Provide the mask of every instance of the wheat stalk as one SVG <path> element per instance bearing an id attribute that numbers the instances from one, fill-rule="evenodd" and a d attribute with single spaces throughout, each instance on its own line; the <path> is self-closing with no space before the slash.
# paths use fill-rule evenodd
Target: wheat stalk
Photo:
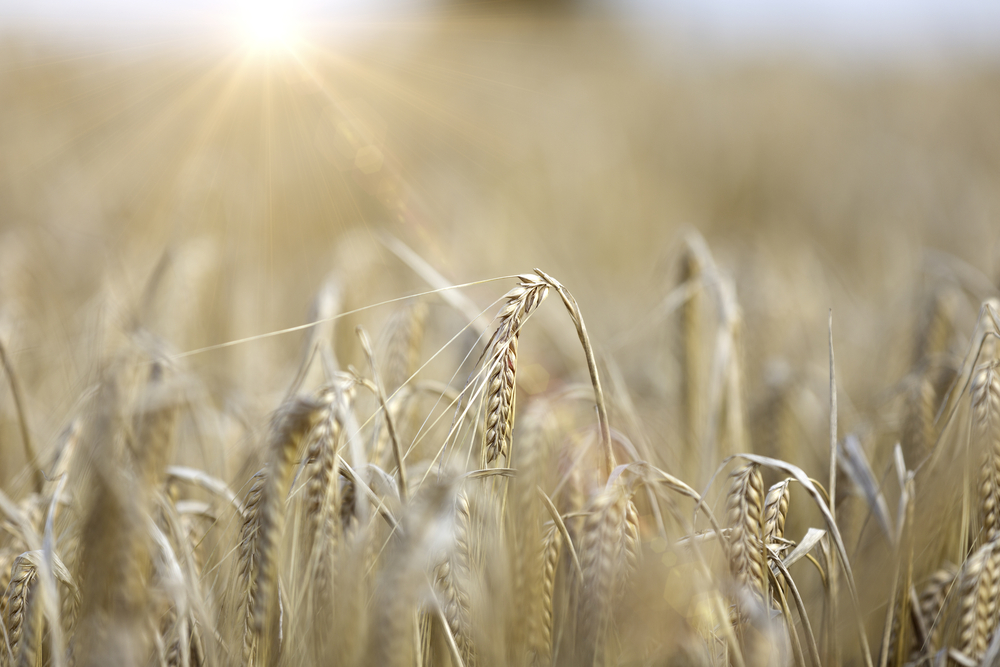
<path id="1" fill-rule="evenodd" d="M 687 458 L 684 468 L 689 473 L 697 471 L 702 462 L 697 458 L 703 441 L 704 421 L 705 382 L 703 364 L 703 340 L 705 336 L 702 309 L 703 295 L 701 285 L 703 268 L 700 255 L 689 239 L 686 244 L 680 261 L 679 284 L 687 287 L 687 295 L 682 307 L 679 327 L 681 352 L 679 361 L 681 365 L 680 382 L 682 397 L 683 432 L 687 445 L 683 450 Z"/>

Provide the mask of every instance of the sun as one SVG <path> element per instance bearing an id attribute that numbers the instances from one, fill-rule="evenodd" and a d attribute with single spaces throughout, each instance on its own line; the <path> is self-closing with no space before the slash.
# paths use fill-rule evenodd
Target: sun
<path id="1" fill-rule="evenodd" d="M 287 49 L 293 45 L 297 37 L 295 23 L 291 16 L 281 12 L 279 8 L 271 8 L 254 10 L 244 15 L 241 22 L 241 31 L 244 42 L 248 48 L 254 51 L 268 52 Z"/>

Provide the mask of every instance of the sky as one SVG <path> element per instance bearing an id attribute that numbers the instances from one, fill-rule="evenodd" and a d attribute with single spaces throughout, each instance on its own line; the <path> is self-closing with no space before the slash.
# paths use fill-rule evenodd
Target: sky
<path id="1" fill-rule="evenodd" d="M 854 50 L 872 55 L 917 54 L 924 52 L 966 54 L 1000 54 L 1000 3 L 977 0 L 755 0 L 751 2 L 744 0 L 627 0 L 632 11 L 683 22 L 717 45 L 739 48 L 764 48 L 776 44 L 795 48 L 848 51 Z"/>
<path id="2" fill-rule="evenodd" d="M 644 0 L 584 0 L 588 4 L 654 28 L 665 25 L 690 36 L 692 40 L 720 49 L 783 49 L 840 52 L 864 57 L 923 54 L 1000 55 L 1000 3 L 992 0 Z M 404 18 L 418 14 L 432 3 L 422 0 L 251 0 L 247 2 L 231 0 L 0 0 L 0 26 L 15 30 L 28 26 L 58 33 L 119 32 L 134 38 L 166 29 L 206 30 L 220 32 L 238 28 L 248 15 L 308 26 L 314 26 L 355 17 Z"/>

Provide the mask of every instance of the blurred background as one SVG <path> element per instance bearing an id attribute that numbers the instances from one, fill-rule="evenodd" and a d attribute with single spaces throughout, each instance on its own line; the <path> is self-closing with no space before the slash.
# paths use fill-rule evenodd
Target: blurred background
<path id="1" fill-rule="evenodd" d="M 947 303 L 969 334 L 981 299 L 994 292 L 1000 269 L 1000 5 L 978 2 L 610 1 L 483 2 L 395 0 L 280 3 L 0 0 L 0 333 L 24 386 L 38 441 L 51 444 L 122 334 L 140 323 L 177 353 L 302 324 L 323 282 L 335 275 L 344 311 L 431 289 L 386 243 L 387 235 L 402 241 L 449 281 L 460 284 L 544 268 L 575 293 L 601 354 L 614 361 L 652 423 L 671 420 L 676 409 L 676 339 L 664 300 L 680 281 L 679 256 L 687 234 L 701 232 L 722 271 L 733 278 L 741 310 L 747 410 L 759 409 L 772 385 L 794 378 L 815 390 L 802 408 L 821 426 L 827 367 L 827 314 L 833 308 L 845 431 L 888 400 L 913 359 L 920 319 L 946 285 L 962 296 Z M 210 381 L 215 401 L 268 413 L 292 379 L 304 334 L 296 333 L 188 357 L 185 361 Z M 540 333 L 522 347 L 533 392 L 581 370 L 571 328 L 556 307 L 539 311 Z M 432 316 L 423 356 L 429 356 L 466 322 L 438 299 L 429 299 Z M 18 436 L 8 385 L 0 385 L 0 436 L 14 444 Z M 484 310 L 513 284 L 510 280 L 464 290 Z M 339 326 L 341 362 L 361 364 L 351 325 Z M 440 358 L 436 376 L 448 379 L 472 344 Z M 377 331 L 392 309 L 372 309 L 355 319 Z"/>

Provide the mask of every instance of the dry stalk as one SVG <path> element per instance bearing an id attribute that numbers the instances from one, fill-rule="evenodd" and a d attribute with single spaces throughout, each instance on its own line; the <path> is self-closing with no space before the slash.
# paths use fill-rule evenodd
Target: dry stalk
<path id="1" fill-rule="evenodd" d="M 837 492 L 836 485 L 838 473 L 838 403 L 835 359 L 833 341 L 833 316 L 831 307 L 828 317 L 829 377 L 829 446 L 830 456 L 828 493 L 829 497 L 829 512 L 831 521 L 835 526 L 837 522 Z M 829 613 L 829 625 L 831 629 L 837 627 L 839 614 L 838 607 L 839 594 L 838 571 L 835 565 L 837 554 L 831 550 L 828 583 L 829 592 L 827 598 Z M 839 642 L 830 641 L 830 658 L 834 664 L 840 664 L 841 655 Z M 866 640 L 862 635 L 862 641 Z"/>
<path id="2" fill-rule="evenodd" d="M 705 416 L 704 399 L 706 391 L 703 363 L 702 342 L 705 336 L 702 312 L 702 290 L 701 286 L 703 267 L 700 255 L 688 239 L 682 256 L 678 283 L 689 287 L 680 315 L 680 327 L 681 365 L 680 382 L 683 406 L 683 432 L 687 445 L 683 450 L 690 459 L 683 468 L 690 474 L 700 469 L 701 462 L 696 459 L 703 441 Z"/>
<path id="3" fill-rule="evenodd" d="M 593 389 L 601 436 L 602 474 L 601 479 L 603 484 L 607 481 L 616 465 L 614 452 L 612 447 L 610 425 L 606 404 L 593 348 L 579 307 L 574 297 L 559 281 L 536 267 L 535 272 L 545 280 L 558 293 L 569 313 L 575 325 L 586 359 Z"/>

